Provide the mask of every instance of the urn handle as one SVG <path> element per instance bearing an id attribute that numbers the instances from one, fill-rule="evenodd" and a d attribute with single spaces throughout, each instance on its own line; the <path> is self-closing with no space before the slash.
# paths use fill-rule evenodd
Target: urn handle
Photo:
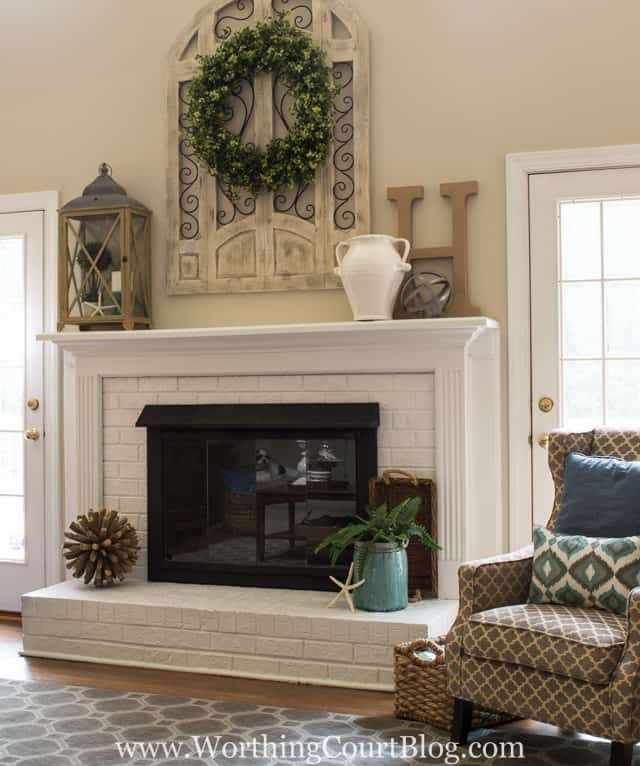
<path id="1" fill-rule="evenodd" d="M 333 271 L 339 276 L 342 264 L 342 259 L 340 253 L 341 249 L 344 248 L 346 253 L 350 246 L 349 242 L 341 241 L 336 246 L 335 254 L 338 265 Z"/>
<path id="2" fill-rule="evenodd" d="M 408 257 L 410 252 L 411 246 L 410 242 L 406 239 L 402 238 L 393 238 L 394 243 L 402 243 L 404 247 L 402 255 L 402 265 L 397 269 L 403 271 L 408 271 L 412 268 L 407 262 Z"/>

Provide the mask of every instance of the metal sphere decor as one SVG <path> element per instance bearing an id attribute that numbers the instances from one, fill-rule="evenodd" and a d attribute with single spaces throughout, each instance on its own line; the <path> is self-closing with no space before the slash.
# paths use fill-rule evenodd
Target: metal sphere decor
<path id="1" fill-rule="evenodd" d="M 112 585 L 116 579 L 122 581 L 138 560 L 139 544 L 136 531 L 126 517 L 120 517 L 116 511 L 104 509 L 98 512 L 90 510 L 88 514 L 79 515 L 64 534 L 67 539 L 63 546 L 67 569 L 71 570 L 74 577 L 83 578 L 86 585 L 93 580 L 96 587 Z"/>
<path id="2" fill-rule="evenodd" d="M 446 277 L 432 272 L 419 272 L 411 275 L 405 283 L 401 291 L 400 300 L 404 309 L 408 314 L 428 318 L 440 317 L 450 305 L 453 295 L 451 284 Z"/>

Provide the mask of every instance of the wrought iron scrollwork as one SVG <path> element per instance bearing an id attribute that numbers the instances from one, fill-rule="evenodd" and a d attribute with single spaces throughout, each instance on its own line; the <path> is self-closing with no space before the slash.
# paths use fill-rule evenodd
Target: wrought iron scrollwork
<path id="1" fill-rule="evenodd" d="M 275 212 L 290 214 L 306 221 L 314 220 L 316 208 L 314 203 L 315 191 L 313 184 L 306 184 L 290 189 L 285 187 L 280 189 L 274 194 L 273 207 Z M 275 128 L 276 135 L 281 132 L 290 130 L 294 120 L 292 109 L 293 98 L 288 87 L 284 81 L 280 69 L 273 72 L 272 85 L 272 100 L 274 112 L 276 117 Z"/>
<path id="2" fill-rule="evenodd" d="M 239 197 L 232 195 L 229 185 L 219 182 L 217 186 L 220 193 L 218 200 L 218 207 L 216 219 L 219 226 L 225 226 L 234 222 L 238 216 L 248 216 L 254 214 L 256 210 L 256 199 L 248 193 L 241 193 Z"/>
<path id="3" fill-rule="evenodd" d="M 254 14 L 254 0 L 235 0 L 222 8 L 214 26 L 214 33 L 217 41 L 221 42 L 229 38 L 234 30 L 234 26 L 233 22 L 241 22 L 250 19 Z"/>
<path id="4" fill-rule="evenodd" d="M 311 200 L 313 200 L 313 189 L 308 185 L 300 185 L 294 189 L 280 189 L 274 196 L 274 211 L 282 213 L 290 213 L 305 221 L 314 220 L 315 216 L 315 206 Z"/>
<path id="5" fill-rule="evenodd" d="M 300 0 L 293 0 L 297 4 L 292 4 L 291 0 L 272 0 L 272 8 L 275 13 L 280 13 L 289 12 L 291 15 L 291 19 L 295 27 L 302 30 L 310 30 L 313 25 L 313 11 L 310 3 L 301 2 Z"/>
<path id="6" fill-rule="evenodd" d="M 283 79 L 281 70 L 278 69 L 273 72 L 272 81 L 272 97 L 273 107 L 277 117 L 282 124 L 282 128 L 286 131 L 290 130 L 292 123 L 293 114 L 292 110 L 293 100 L 290 90 Z M 276 124 L 276 132 L 278 132 L 278 127 Z"/>
<path id="7" fill-rule="evenodd" d="M 255 93 L 253 81 L 246 78 L 242 78 L 235 82 L 231 89 L 231 95 L 224 105 L 224 121 L 227 125 L 227 128 L 243 138 L 250 124 L 255 109 Z M 238 216 L 249 216 L 256 212 L 256 200 L 250 193 L 242 191 L 237 194 L 232 194 L 229 185 L 218 181 L 217 185 L 218 193 L 218 206 L 216 218 L 218 226 L 225 226 L 234 222 Z"/>
<path id="8" fill-rule="evenodd" d="M 234 83 L 231 87 L 231 95 L 226 101 L 224 105 L 224 113 L 223 122 L 227 124 L 228 128 L 232 130 L 242 137 L 244 135 L 253 114 L 255 106 L 255 91 L 253 81 L 246 78 L 241 78 Z"/>
<path id="9" fill-rule="evenodd" d="M 335 173 L 335 179 L 333 187 L 334 207 L 334 222 L 337 228 L 343 230 L 353 229 L 355 222 L 355 188 L 354 169 L 355 165 L 353 111 L 354 106 L 353 91 L 353 62 L 340 62 L 333 66 L 333 80 L 340 89 L 334 100 L 334 111 L 335 115 L 333 165 Z"/>
<path id="10" fill-rule="evenodd" d="M 198 184 L 200 173 L 200 168 L 194 157 L 194 152 L 185 134 L 188 127 L 188 92 L 189 82 L 181 82 L 178 89 L 179 109 L 179 125 L 181 133 L 179 141 L 179 197 L 180 219 L 180 238 L 184 240 L 190 240 L 198 238 L 200 233 L 199 218 L 199 210 L 200 204 L 198 192 Z"/>

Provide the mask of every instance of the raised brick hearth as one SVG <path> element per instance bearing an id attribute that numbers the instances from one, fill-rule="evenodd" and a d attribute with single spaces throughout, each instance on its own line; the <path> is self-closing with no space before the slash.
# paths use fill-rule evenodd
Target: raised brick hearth
<path id="1" fill-rule="evenodd" d="M 349 612 L 345 605 L 326 609 L 331 594 L 318 592 L 156 583 L 126 582 L 117 588 L 99 590 L 68 582 L 23 596 L 24 650 L 27 655 L 218 674 L 360 688 L 392 690 L 393 644 L 414 638 L 444 633 L 450 626 L 458 606 L 455 601 L 434 600 L 413 604 L 401 612 L 381 613 Z"/>

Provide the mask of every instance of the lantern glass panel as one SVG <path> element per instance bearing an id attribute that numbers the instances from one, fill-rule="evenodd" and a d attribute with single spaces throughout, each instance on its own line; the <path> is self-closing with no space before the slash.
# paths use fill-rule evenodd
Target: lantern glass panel
<path id="1" fill-rule="evenodd" d="M 122 214 L 117 211 L 112 213 L 81 215 L 67 218 L 67 277 L 69 316 L 82 318 L 115 316 L 121 314 L 121 299 L 114 287 L 114 273 L 120 271 L 121 255 L 121 233 Z"/>
<path id="2" fill-rule="evenodd" d="M 149 289 L 148 274 L 148 231 L 149 221 L 148 216 L 133 212 L 131 218 L 130 281 L 134 315 L 138 317 L 149 317 L 148 293 Z"/>

